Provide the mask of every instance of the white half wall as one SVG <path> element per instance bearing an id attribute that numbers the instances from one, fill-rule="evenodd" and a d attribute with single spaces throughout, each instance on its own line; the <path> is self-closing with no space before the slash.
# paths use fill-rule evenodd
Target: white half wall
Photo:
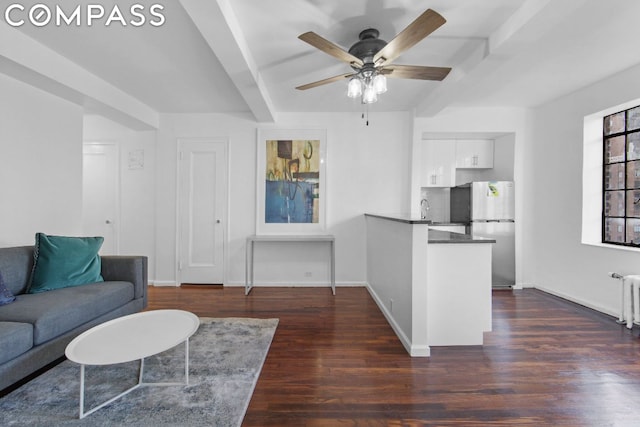
<path id="1" fill-rule="evenodd" d="M 0 247 L 34 244 L 35 232 L 43 232 L 48 234 L 77 235 L 81 230 L 82 190 L 82 107 L 52 95 L 7 76 L 0 74 L 0 187 Z"/>
<path id="2" fill-rule="evenodd" d="M 370 216 L 366 216 L 367 245 L 366 249 L 368 290 L 409 354 L 413 357 L 430 357 L 429 338 L 429 292 L 427 280 L 429 275 L 427 270 L 428 260 L 428 224 L 409 224 Z"/>

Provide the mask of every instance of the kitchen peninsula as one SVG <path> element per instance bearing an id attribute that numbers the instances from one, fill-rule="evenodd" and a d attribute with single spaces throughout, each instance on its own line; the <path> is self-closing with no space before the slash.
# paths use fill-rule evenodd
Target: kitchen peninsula
<path id="1" fill-rule="evenodd" d="M 367 233 L 367 278 L 369 291 L 410 355 L 426 357 L 430 356 L 430 346 L 481 345 L 483 341 L 483 333 L 491 330 L 491 244 L 494 240 L 438 230 L 428 230 L 431 221 L 413 218 L 408 215 L 391 215 L 365 214 Z"/>

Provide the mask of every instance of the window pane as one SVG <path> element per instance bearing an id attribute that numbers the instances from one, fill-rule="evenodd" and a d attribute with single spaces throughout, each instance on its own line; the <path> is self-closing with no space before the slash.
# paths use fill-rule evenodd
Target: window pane
<path id="1" fill-rule="evenodd" d="M 627 135 L 627 160 L 631 161 L 632 160 L 636 160 L 640 159 L 640 132 L 635 132 Z"/>
<path id="2" fill-rule="evenodd" d="M 620 243 L 624 243 L 625 241 L 624 219 L 614 218 L 605 218 L 605 241 L 610 242 Z"/>
<path id="3" fill-rule="evenodd" d="M 609 135 L 625 131 L 625 111 L 608 116 L 604 117 L 604 134 Z"/>
<path id="4" fill-rule="evenodd" d="M 625 161 L 625 139 L 624 135 L 605 139 L 605 158 L 604 160 L 606 164 L 621 162 Z M 635 147 L 638 146 L 639 153 L 637 158 L 640 159 L 640 139 L 637 144 L 629 145 L 629 154 L 631 154 L 631 147 Z"/>
<path id="5" fill-rule="evenodd" d="M 604 216 L 612 216 L 623 217 L 625 214 L 625 191 L 606 191 L 605 194 L 605 199 Z M 628 198 L 633 204 L 633 192 L 629 192 Z"/>
<path id="6" fill-rule="evenodd" d="M 624 189 L 625 180 L 624 177 L 624 163 L 619 164 L 614 164 L 605 166 L 605 175 L 604 179 L 605 183 L 605 190 L 611 190 Z"/>
<path id="7" fill-rule="evenodd" d="M 640 219 L 628 219 L 627 222 L 627 236 L 626 243 L 635 244 L 640 244 Z"/>
<path id="8" fill-rule="evenodd" d="M 633 130 L 640 129 L 640 107 L 636 107 L 627 111 L 627 130 Z"/>
<path id="9" fill-rule="evenodd" d="M 627 184 L 626 188 L 631 189 L 640 188 L 640 161 L 634 161 L 632 162 L 627 162 Z"/>
<path id="10" fill-rule="evenodd" d="M 626 212 L 628 217 L 633 217 L 640 218 L 640 190 L 636 190 L 632 191 L 627 191 L 626 200 Z M 612 215 L 610 216 L 623 216 L 621 215 Z"/>

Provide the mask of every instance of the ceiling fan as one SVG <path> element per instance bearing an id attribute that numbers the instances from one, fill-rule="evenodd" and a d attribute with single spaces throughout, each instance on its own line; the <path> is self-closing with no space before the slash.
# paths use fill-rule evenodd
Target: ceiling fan
<path id="1" fill-rule="evenodd" d="M 359 40 L 347 51 L 313 32 L 302 33 L 298 38 L 320 50 L 336 58 L 349 64 L 354 71 L 295 87 L 299 90 L 306 90 L 349 78 L 348 93 L 349 98 L 361 96 L 362 103 L 368 104 L 377 101 L 377 95 L 386 91 L 386 77 L 394 78 L 428 80 L 442 81 L 452 68 L 391 64 L 396 58 L 444 24 L 446 20 L 435 11 L 428 9 L 417 18 L 388 43 L 378 37 L 379 31 L 372 28 L 366 29 L 359 34 Z"/>

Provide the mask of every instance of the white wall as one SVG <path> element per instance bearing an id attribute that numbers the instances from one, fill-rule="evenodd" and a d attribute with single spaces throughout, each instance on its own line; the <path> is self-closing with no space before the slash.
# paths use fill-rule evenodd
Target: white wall
<path id="1" fill-rule="evenodd" d="M 365 212 L 389 213 L 406 211 L 410 198 L 410 194 L 411 116 L 407 113 L 370 114 L 368 128 L 358 114 L 342 113 L 280 113 L 278 124 L 266 126 L 272 128 L 327 129 L 327 232 L 336 235 L 336 279 L 339 285 L 362 284 L 366 282 Z M 229 140 L 229 222 L 227 226 L 228 243 L 226 249 L 227 266 L 225 284 L 244 284 L 245 238 L 255 232 L 256 198 L 256 134 L 260 124 L 247 117 L 236 117 L 228 115 L 162 115 L 158 134 L 156 216 L 157 220 L 156 249 L 157 262 L 155 278 L 160 282 L 175 283 L 176 233 L 175 229 L 176 165 L 176 143 L 178 138 L 220 137 Z M 328 268 L 312 261 L 316 255 L 321 256 L 321 249 L 308 247 L 302 251 L 298 247 L 290 249 L 281 248 L 283 260 L 280 264 L 275 257 L 262 258 L 257 254 L 256 283 L 304 284 L 311 282 L 328 281 Z M 305 270 L 313 273 L 312 278 L 304 277 Z M 285 267 L 289 271 L 285 278 L 281 273 Z M 291 272 L 288 266 L 295 264 L 297 268 Z"/>
<path id="2" fill-rule="evenodd" d="M 0 167 L 0 247 L 34 244 L 34 234 L 41 231 L 50 234 L 78 235 L 81 229 L 82 191 L 82 108 L 4 75 L 0 75 Z"/>
<path id="3" fill-rule="evenodd" d="M 106 142 L 115 144 L 119 147 L 120 193 L 119 255 L 145 255 L 149 257 L 149 280 L 153 282 L 155 267 L 155 189 L 156 131 L 134 131 L 110 120 L 97 115 L 85 115 L 84 119 L 83 142 Z M 142 149 L 144 163 L 141 168 L 129 168 L 129 153 Z"/>
<path id="4" fill-rule="evenodd" d="M 640 87 L 637 83 L 637 77 L 640 73 L 639 65 L 581 90 L 537 108 L 533 112 L 533 134 L 530 146 L 531 156 L 527 158 L 527 164 L 531 165 L 531 179 L 527 181 L 526 189 L 532 220 L 524 238 L 529 241 L 531 250 L 527 270 L 531 281 L 538 287 L 611 314 L 617 314 L 619 307 L 619 282 L 606 277 L 608 271 L 617 271 L 623 274 L 640 274 L 640 252 L 621 249 L 581 245 L 583 154 L 583 125 L 585 116 L 640 97 Z"/>

